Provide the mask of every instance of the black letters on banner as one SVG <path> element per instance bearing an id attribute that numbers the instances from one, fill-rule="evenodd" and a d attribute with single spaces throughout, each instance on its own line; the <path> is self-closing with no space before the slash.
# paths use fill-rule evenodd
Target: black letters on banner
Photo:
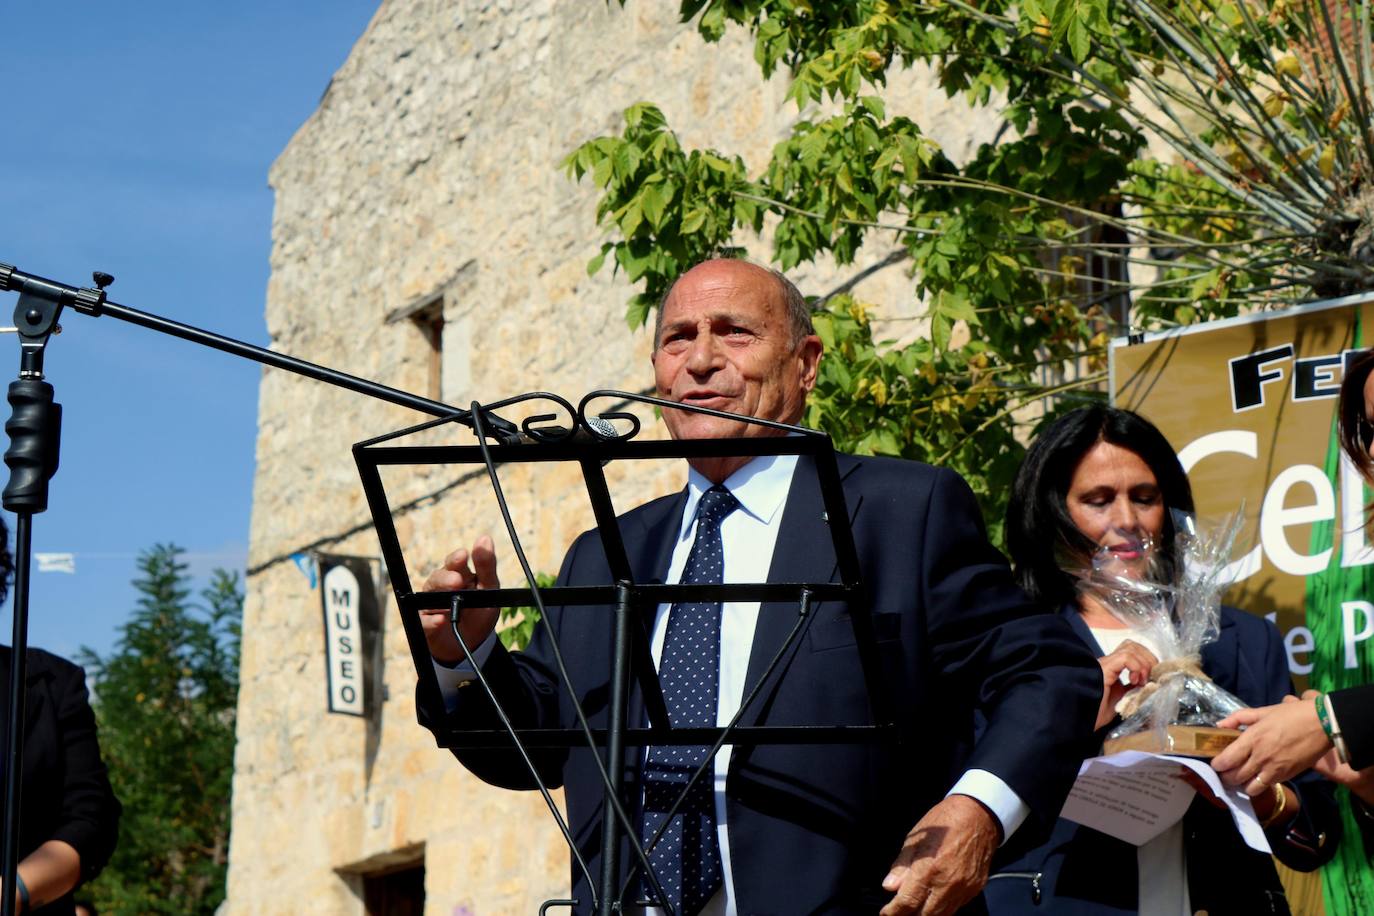
<path id="1" fill-rule="evenodd" d="M 373 572 L 376 561 L 369 558 L 316 554 L 324 624 L 325 660 L 328 712 L 364 717 L 369 715 L 380 697 L 374 681 L 381 669 L 377 654 L 380 650 L 380 616 Z"/>

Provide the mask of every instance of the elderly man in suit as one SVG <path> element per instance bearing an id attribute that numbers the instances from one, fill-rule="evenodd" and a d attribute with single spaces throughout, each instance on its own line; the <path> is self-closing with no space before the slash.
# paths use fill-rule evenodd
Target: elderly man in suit
<path id="1" fill-rule="evenodd" d="M 710 748 L 648 748 L 626 767 L 629 792 L 640 799 L 642 834 L 664 833 L 649 855 L 677 913 L 949 913 L 978 898 L 994 849 L 1025 821 L 1052 823 L 1085 752 L 1102 693 L 1101 670 L 1061 620 L 1029 604 L 988 542 L 972 493 L 956 473 L 913 462 L 838 456 L 885 682 L 895 689 L 900 741 L 885 744 L 722 747 L 709 776 L 665 825 L 672 790 Z M 686 489 L 633 510 L 619 519 L 637 582 L 814 581 L 833 574 L 834 560 L 814 469 L 804 457 L 693 459 Z M 822 347 L 801 294 L 779 274 L 739 260 L 702 262 L 677 280 L 660 310 L 652 359 L 659 396 L 675 401 L 795 425 L 815 383 Z M 795 605 L 733 603 L 661 606 L 652 615 L 653 653 L 674 725 L 726 724 L 796 621 Z M 482 690 L 464 690 L 478 664 L 518 727 L 570 727 L 571 703 L 553 673 L 545 630 L 539 630 L 526 651 L 508 653 L 493 639 L 496 609 L 465 609 L 459 626 L 474 658 L 466 660 L 443 612 L 427 612 L 423 623 L 447 704 L 445 710 L 420 709 L 421 721 L 496 728 L 494 711 Z M 846 606 L 835 601 L 819 605 L 798 651 L 745 715 L 743 725 L 796 725 L 864 722 L 870 709 Z M 597 609 L 552 609 L 541 626 L 556 631 L 575 692 L 586 703 L 593 726 L 605 723 L 612 615 Z M 602 783 L 589 750 L 541 753 L 536 764 L 550 784 L 565 786 L 570 829 L 596 875 L 601 841 Z M 450 554 L 425 583 L 431 591 L 499 587 L 492 541 L 484 537 Z M 677 439 L 775 435 L 769 428 L 685 411 L 663 411 L 669 433 Z M 574 542 L 564 562 L 558 584 L 604 584 L 613 581 L 598 537 L 591 531 Z M 530 776 L 508 752 L 462 751 L 458 757 L 478 776 L 499 786 L 531 788 Z M 587 907 L 590 890 L 574 869 L 574 895 Z M 975 715 L 985 723 L 975 744 Z"/>

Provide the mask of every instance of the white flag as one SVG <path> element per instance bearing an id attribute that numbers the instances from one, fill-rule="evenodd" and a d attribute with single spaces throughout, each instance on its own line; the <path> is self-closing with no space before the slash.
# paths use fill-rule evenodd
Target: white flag
<path id="1" fill-rule="evenodd" d="M 75 574 L 75 555 L 71 553 L 49 553 L 35 552 L 33 555 L 38 564 L 38 572 L 55 572 L 71 574 Z"/>

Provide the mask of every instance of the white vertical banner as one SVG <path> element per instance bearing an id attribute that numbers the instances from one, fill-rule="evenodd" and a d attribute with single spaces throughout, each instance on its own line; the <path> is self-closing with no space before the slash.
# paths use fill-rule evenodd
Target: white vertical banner
<path id="1" fill-rule="evenodd" d="M 365 717 L 368 708 L 370 647 L 374 641 L 377 622 L 376 601 L 372 582 L 366 562 L 358 559 L 320 556 L 319 561 L 323 575 L 321 581 L 328 687 L 328 712 Z"/>

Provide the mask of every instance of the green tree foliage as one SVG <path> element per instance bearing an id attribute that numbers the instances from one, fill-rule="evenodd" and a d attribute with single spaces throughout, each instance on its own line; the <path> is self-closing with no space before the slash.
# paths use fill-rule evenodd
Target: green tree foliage
<path id="1" fill-rule="evenodd" d="M 533 635 L 535 626 L 541 616 L 536 606 L 520 606 L 502 609 L 497 636 L 506 649 L 515 650 L 527 647 Z M 536 587 L 543 589 L 555 585 L 556 577 L 546 573 L 535 573 Z"/>
<path id="2" fill-rule="evenodd" d="M 595 273 L 607 260 L 639 287 L 627 306 L 627 322 L 638 328 L 678 273 L 703 258 L 732 252 L 750 235 L 771 232 L 774 262 L 784 270 L 813 260 L 903 262 L 924 305 L 930 336 L 902 348 L 873 339 L 869 308 L 842 291 L 818 301 L 818 325 L 829 354 L 807 420 L 853 452 L 895 454 L 951 465 L 969 480 L 991 519 L 998 519 L 1021 451 L 1016 434 L 1018 408 L 1050 395 L 1102 396 L 1107 340 L 1132 325 L 1158 329 L 1370 286 L 1374 278 L 1373 207 L 1360 181 L 1371 172 L 1369 0 L 1350 4 L 1336 23 L 1324 5 L 1298 0 L 1106 4 L 1105 0 L 926 0 L 683 0 L 679 12 L 710 42 L 733 26 L 749 30 L 761 76 L 786 72 L 801 118 L 756 175 L 730 151 L 684 149 L 659 108 L 646 101 L 627 108 L 622 133 L 589 140 L 566 156 L 567 172 L 600 188 L 597 218 L 610 237 L 587 267 Z M 888 77 L 915 63 L 931 63 L 945 92 L 999 112 L 1008 129 L 956 166 L 913 120 L 888 114 L 883 95 Z M 1341 42 L 1343 28 L 1363 41 Z"/>
<path id="3" fill-rule="evenodd" d="M 89 889 L 103 912 L 210 915 L 224 898 L 228 842 L 243 595 L 237 575 L 216 569 L 199 605 L 191 603 L 187 568 L 176 545 L 158 545 L 140 555 L 135 586 L 142 595 L 108 657 L 83 648 L 81 661 L 90 675 L 103 752 L 116 793 L 124 806 L 118 845 L 111 863 Z"/>

